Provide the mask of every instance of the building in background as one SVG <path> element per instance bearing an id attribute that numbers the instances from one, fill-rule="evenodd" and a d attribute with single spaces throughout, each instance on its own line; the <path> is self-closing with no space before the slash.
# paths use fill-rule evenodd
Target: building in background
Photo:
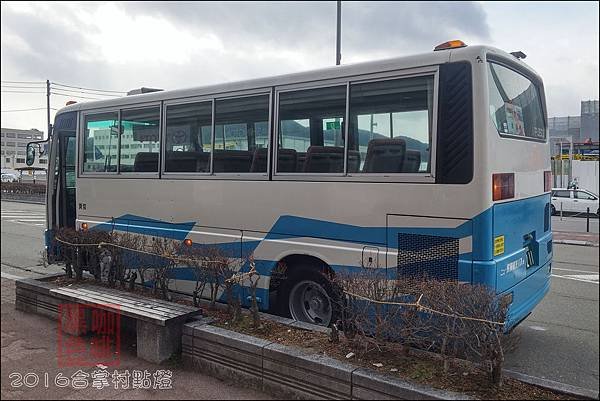
<path id="1" fill-rule="evenodd" d="M 599 100 L 581 101 L 581 122 L 580 137 L 582 142 L 586 142 L 589 138 L 593 142 L 599 142 Z"/>
<path id="2" fill-rule="evenodd" d="M 555 117 L 548 118 L 548 124 L 552 155 L 557 156 L 560 152 L 562 142 L 563 154 L 568 154 L 571 141 L 573 145 L 573 155 L 582 155 L 597 151 L 599 142 L 599 100 L 581 101 L 581 111 L 579 116 Z"/>
<path id="3" fill-rule="evenodd" d="M 27 130 L 6 128 L 1 128 L 1 164 L 2 170 L 8 169 L 11 170 L 27 167 L 25 160 L 26 158 L 26 147 L 29 142 L 44 139 L 44 133 L 36 129 Z M 47 169 L 47 158 L 44 154 L 42 157 L 36 157 L 36 163 L 31 167 L 35 167 Z"/>

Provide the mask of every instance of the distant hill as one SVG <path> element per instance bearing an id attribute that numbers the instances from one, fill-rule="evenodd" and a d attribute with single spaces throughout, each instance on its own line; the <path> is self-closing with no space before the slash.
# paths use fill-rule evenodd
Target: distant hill
<path id="1" fill-rule="evenodd" d="M 310 135 L 309 129 L 294 121 L 286 120 L 282 124 L 285 131 L 288 135 L 300 138 L 304 138 L 308 139 Z M 422 160 L 428 160 L 428 153 L 429 145 L 413 138 L 404 135 L 396 136 L 402 138 L 406 141 L 407 149 L 417 150 L 421 152 L 421 156 Z M 371 137 L 370 131 L 359 129 L 359 145 L 366 148 Z M 335 130 L 324 130 L 324 140 L 330 142 L 334 141 Z M 385 136 L 377 133 L 373 133 L 373 139 L 387 138 Z"/>

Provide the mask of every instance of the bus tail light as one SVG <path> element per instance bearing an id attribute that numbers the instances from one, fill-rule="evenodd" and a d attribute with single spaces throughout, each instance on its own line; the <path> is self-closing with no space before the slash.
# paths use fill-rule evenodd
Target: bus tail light
<path id="1" fill-rule="evenodd" d="M 493 200 L 496 201 L 507 199 L 514 198 L 514 189 L 515 185 L 514 180 L 514 173 L 503 173 L 499 174 L 493 174 L 492 178 L 493 184 L 492 193 L 493 191 Z"/>
<path id="2" fill-rule="evenodd" d="M 459 40 L 453 40 L 437 45 L 434 49 L 434 51 L 444 50 L 449 49 L 465 47 L 467 46 L 463 41 Z"/>
<path id="3" fill-rule="evenodd" d="M 551 191 L 552 183 L 552 175 L 551 171 L 544 171 L 544 192 L 547 192 Z"/>
<path id="4" fill-rule="evenodd" d="M 88 223 L 85 223 L 85 222 L 81 224 L 81 228 L 83 231 L 87 231 L 88 229 Z"/>

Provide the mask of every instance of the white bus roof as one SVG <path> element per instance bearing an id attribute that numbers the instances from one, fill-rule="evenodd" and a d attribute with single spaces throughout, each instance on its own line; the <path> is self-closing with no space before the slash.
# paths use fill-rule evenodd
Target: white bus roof
<path id="1" fill-rule="evenodd" d="M 350 64 L 282 75 L 225 83 L 127 96 L 114 99 L 77 103 L 60 109 L 57 114 L 73 111 L 117 107 L 149 102 L 207 95 L 223 95 L 227 93 L 309 82 L 332 79 L 374 73 L 421 67 L 468 59 L 475 60 L 477 56 L 485 57 L 486 54 L 493 54 L 519 65 L 530 74 L 541 80 L 536 72 L 519 59 L 504 51 L 493 47 L 478 45 L 446 50 L 434 51 L 415 55 L 399 57 L 388 59 Z"/>

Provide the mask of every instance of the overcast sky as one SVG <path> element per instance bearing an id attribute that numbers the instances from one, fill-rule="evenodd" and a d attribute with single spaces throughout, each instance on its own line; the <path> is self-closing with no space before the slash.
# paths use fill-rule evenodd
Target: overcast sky
<path id="1" fill-rule="evenodd" d="M 1 6 L 1 35 L 2 127 L 46 129 L 46 114 L 44 110 L 20 112 L 5 111 L 45 107 L 46 99 L 44 93 L 24 94 L 5 91 L 25 91 L 3 81 L 51 81 L 74 86 L 124 91 L 143 86 L 172 89 L 308 70 L 335 64 L 336 2 L 262 3 L 258 2 L 96 3 L 31 3 L 2 1 Z M 489 44 L 508 51 L 522 50 L 528 55 L 526 62 L 539 72 L 544 79 L 550 116 L 579 115 L 580 100 L 598 99 L 599 74 L 598 61 L 599 35 L 598 2 L 346 2 L 342 4 L 342 64 L 432 51 L 435 45 L 450 39 L 461 39 L 468 44 Z M 61 108 L 69 98 L 53 95 L 52 108 Z"/>

